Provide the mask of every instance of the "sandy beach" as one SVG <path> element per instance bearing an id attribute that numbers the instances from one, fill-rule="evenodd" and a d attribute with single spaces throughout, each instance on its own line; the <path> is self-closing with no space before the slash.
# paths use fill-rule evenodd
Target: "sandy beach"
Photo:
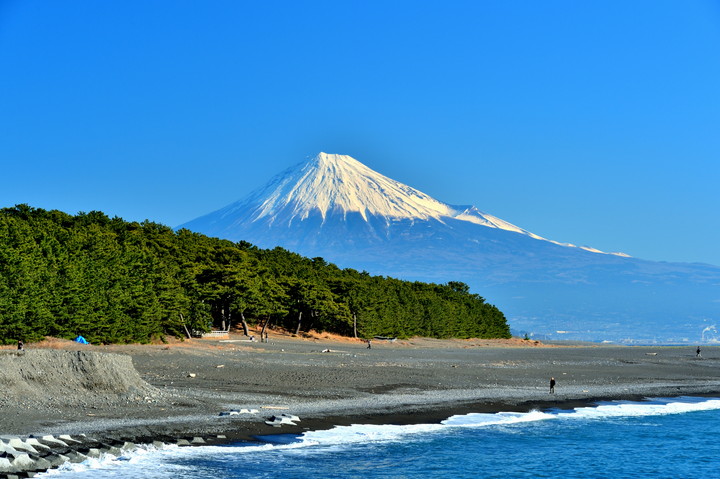
<path id="1" fill-rule="evenodd" d="M 32 434 L 84 434 L 128 438 L 138 442 L 169 438 L 224 435 L 226 441 L 252 439 L 255 435 L 290 433 L 354 423 L 417 423 L 438 421 L 459 413 L 575 407 L 604 400 L 691 395 L 720 396 L 720 347 L 703 347 L 701 359 L 696 357 L 694 345 L 679 347 L 631 347 L 584 345 L 548 345 L 520 340 L 429 340 L 373 341 L 371 350 L 363 341 L 321 336 L 298 338 L 271 334 L 269 343 L 251 342 L 239 334 L 223 340 L 192 340 L 153 345 L 87 346 L 56 340 L 28 346 L 24 356 L 11 349 L 0 350 L 0 359 L 33 370 L 33 354 L 40 359 L 42 350 L 78 358 L 90 352 L 130 357 L 135 370 L 128 375 L 126 391 L 111 389 L 123 379 L 87 380 L 80 385 L 50 377 L 53 373 L 42 370 L 35 375 L 46 378 L 39 392 L 5 378 L 6 386 L 0 396 L 1 415 L 0 434 L 26 436 Z M 297 425 L 269 426 L 265 422 L 269 417 L 283 413 L 295 415 L 302 419 Z M 76 368 L 72 375 L 104 375 L 103 368 L 92 365 Z M 556 378 L 555 395 L 549 392 L 549 378 Z M 131 367 L 120 360 L 117 375 Z"/>

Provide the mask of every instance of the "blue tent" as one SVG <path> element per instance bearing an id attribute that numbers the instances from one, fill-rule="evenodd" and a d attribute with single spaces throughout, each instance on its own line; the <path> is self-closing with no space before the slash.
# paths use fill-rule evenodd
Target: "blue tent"
<path id="1" fill-rule="evenodd" d="M 76 342 L 83 344 L 89 344 L 89 342 L 82 336 L 78 336 L 73 340 Z"/>

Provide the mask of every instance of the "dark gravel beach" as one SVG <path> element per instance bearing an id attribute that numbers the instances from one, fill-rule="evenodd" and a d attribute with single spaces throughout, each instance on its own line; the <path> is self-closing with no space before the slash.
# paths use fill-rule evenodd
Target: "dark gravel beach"
<path id="1" fill-rule="evenodd" d="M 226 340 L 194 340 L 161 345 L 84 346 L 59 340 L 28 346 L 24 357 L 9 349 L 0 351 L 0 359 L 27 376 L 28 370 L 41 369 L 30 382 L 43 378 L 41 387 L 33 389 L 15 376 L 0 377 L 6 387 L 0 395 L 0 435 L 54 434 L 98 434 L 139 439 L 224 435 L 228 440 L 247 439 L 264 434 L 291 433 L 351 423 L 413 423 L 437 421 L 459 413 L 578 406 L 611 399 L 637 399 L 661 396 L 702 395 L 720 396 L 720 347 L 703 347 L 702 357 L 697 359 L 694 346 L 683 347 L 552 346 L 521 340 L 441 340 L 373 341 L 371 350 L 361 341 L 323 337 L 305 339 L 271 335 L 269 343 L 250 342 L 238 335 Z M 53 371 L 32 361 L 57 364 L 60 360 L 50 355 L 75 354 L 85 366 Z M 96 365 L 97 360 L 71 351 L 130 356 L 132 365 L 120 359 L 116 365 Z M 268 417 L 283 413 L 300 416 L 300 423 L 275 427 L 264 424 Z M 556 378 L 555 395 L 549 392 L 549 378 Z M 64 376 L 90 377 L 81 384 Z"/>

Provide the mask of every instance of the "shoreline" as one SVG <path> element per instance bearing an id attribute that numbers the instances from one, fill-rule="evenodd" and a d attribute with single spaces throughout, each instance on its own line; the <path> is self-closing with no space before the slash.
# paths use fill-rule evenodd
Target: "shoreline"
<path id="1" fill-rule="evenodd" d="M 303 417 L 296 425 L 270 426 L 261 421 L 243 419 L 239 420 L 225 420 L 212 417 L 198 418 L 185 422 L 183 418 L 176 422 L 158 424 L 150 420 L 140 420 L 139 424 L 120 426 L 109 424 L 103 420 L 92 420 L 80 428 L 74 423 L 53 426 L 40 433 L 12 434 L 1 434 L 0 438 L 19 437 L 25 439 L 50 433 L 56 435 L 87 436 L 101 443 L 127 442 L 137 444 L 152 444 L 158 442 L 191 446 L 264 443 L 263 437 L 280 435 L 299 436 L 308 431 L 328 430 L 337 427 L 357 425 L 405 425 L 438 424 L 452 417 L 474 413 L 493 414 L 504 412 L 514 412 L 521 413 L 533 411 L 568 410 L 585 407 L 593 407 L 606 402 L 620 401 L 641 402 L 658 398 L 679 398 L 686 397 L 720 399 L 720 392 L 711 392 L 704 388 L 698 390 L 687 390 L 680 394 L 662 394 L 660 390 L 654 389 L 658 394 L 645 395 L 636 393 L 595 398 L 569 398 L 557 400 L 536 400 L 524 402 L 472 402 L 450 405 L 446 403 L 429 404 L 422 408 L 404 412 L 394 411 L 345 414 L 331 414 Z"/>
<path id="2" fill-rule="evenodd" d="M 414 340 L 375 344 L 369 351 L 364 343 L 323 338 L 307 340 L 279 337 L 268 343 L 250 343 L 237 338 L 228 342 L 206 340 L 165 345 L 136 345 L 81 348 L 74 344 L 53 345 L 51 349 L 108 353 L 130 356 L 140 378 L 160 393 L 152 402 L 117 404 L 84 402 L 85 407 L 50 407 L 18 406 L 4 400 L 0 435 L 85 434 L 149 443 L 158 440 L 213 438 L 215 444 L 254 440 L 261 435 L 293 434 L 353 424 L 406 424 L 437 423 L 457 414 L 562 409 L 591 406 L 604 401 L 687 396 L 720 397 L 720 347 L 704 347 L 702 360 L 694 357 L 694 348 L 669 346 L 656 347 L 552 346 L 494 344 L 485 340 Z M 301 417 L 297 425 L 270 426 L 263 423 L 269 416 L 286 412 Z M 254 409 L 258 413 L 220 417 L 221 412 L 241 408 Z M 556 395 L 549 395 L 546 382 L 551 375 L 557 378 Z"/>
<path id="3" fill-rule="evenodd" d="M 454 416 L 472 413 L 497 413 L 503 411 L 521 412 L 557 410 L 570 410 L 604 401 L 570 400 L 550 403 L 543 405 L 536 403 L 514 407 L 508 407 L 484 403 L 479 406 L 465 405 L 451 414 L 427 411 L 423 414 L 389 414 L 363 416 L 359 421 L 357 416 L 328 416 L 312 420 L 303 426 L 298 425 L 282 431 L 259 432 L 251 433 L 253 428 L 227 431 L 223 435 L 209 436 L 203 434 L 178 438 L 174 435 L 163 436 L 157 431 L 150 431 L 148 435 L 133 434 L 130 430 L 121 435 L 120 430 L 101 436 L 81 434 L 73 436 L 67 434 L 61 435 L 28 436 L 24 438 L 3 436 L 0 448 L 5 451 L 0 458 L 0 479 L 15 479 L 21 477 L 28 477 L 72 463 L 84 463 L 89 460 L 109 461 L 126 460 L 136 451 L 154 448 L 161 450 L 173 445 L 180 447 L 227 446 L 250 446 L 262 444 L 283 444 L 296 441 L 305 431 L 317 431 L 352 425 L 398 425 L 437 424 Z M 718 395 L 712 394 L 706 398 L 719 399 Z M 630 402 L 637 398 L 624 398 Z"/>

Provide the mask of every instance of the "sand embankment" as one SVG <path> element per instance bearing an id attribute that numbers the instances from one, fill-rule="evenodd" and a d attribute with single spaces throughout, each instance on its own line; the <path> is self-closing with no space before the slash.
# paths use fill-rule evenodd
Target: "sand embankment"
<path id="1" fill-rule="evenodd" d="M 133 365 L 131 356 L 91 351 L 72 351 L 41 349 L 22 351 L 0 351 L 0 404 L 5 407 L 21 408 L 90 407 L 98 407 L 116 404 L 140 403 L 155 400 L 163 396 L 162 392 L 142 379 Z"/>

